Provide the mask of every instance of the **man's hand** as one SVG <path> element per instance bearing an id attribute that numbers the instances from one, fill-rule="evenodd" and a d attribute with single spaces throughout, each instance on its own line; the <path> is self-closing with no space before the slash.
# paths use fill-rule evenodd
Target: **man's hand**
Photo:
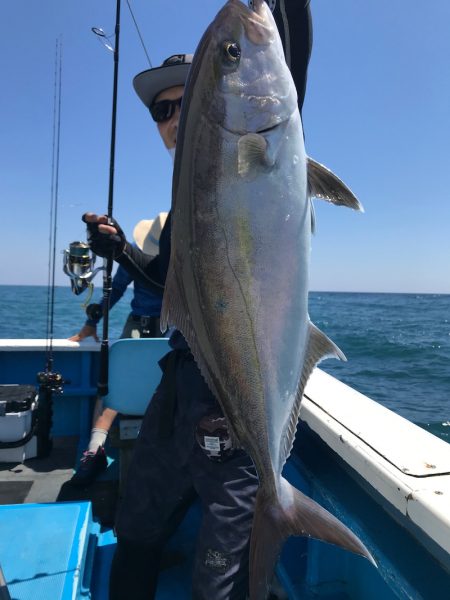
<path id="1" fill-rule="evenodd" d="M 82 220 L 86 223 L 88 232 L 88 242 L 93 252 L 99 256 L 106 258 L 111 257 L 115 259 L 119 257 L 122 253 L 126 243 L 126 239 L 124 234 L 118 223 L 113 218 L 108 225 L 108 217 L 104 215 L 99 216 L 93 213 L 86 213 L 82 216 Z"/>
<path id="2" fill-rule="evenodd" d="M 96 327 L 89 325 L 84 325 L 80 331 L 76 334 L 73 336 L 68 338 L 69 341 L 79 342 L 88 337 L 92 337 L 96 340 L 95 341 L 99 342 L 99 339 L 97 335 L 96 328 Z"/>

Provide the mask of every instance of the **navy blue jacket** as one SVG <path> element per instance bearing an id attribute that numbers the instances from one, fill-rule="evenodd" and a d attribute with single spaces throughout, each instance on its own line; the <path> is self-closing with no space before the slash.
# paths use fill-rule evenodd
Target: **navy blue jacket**
<path id="1" fill-rule="evenodd" d="M 146 284 L 139 280 L 135 280 L 126 268 L 120 264 L 112 280 L 112 288 L 110 298 L 110 309 L 121 299 L 129 285 L 134 281 L 134 293 L 131 302 L 131 314 L 135 316 L 146 316 L 159 317 L 161 311 L 162 299 L 162 290 L 151 291 Z M 87 319 L 85 324 L 96 327 L 102 316 L 98 319 Z M 103 298 L 100 302 L 100 306 L 103 306 Z"/>

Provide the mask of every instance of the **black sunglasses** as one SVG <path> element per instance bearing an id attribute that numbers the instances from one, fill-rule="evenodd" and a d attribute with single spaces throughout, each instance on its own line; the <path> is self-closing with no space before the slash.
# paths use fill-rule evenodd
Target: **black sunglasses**
<path id="1" fill-rule="evenodd" d="M 149 110 L 152 117 L 154 121 L 158 123 L 162 123 L 170 119 L 173 115 L 177 107 L 181 107 L 182 97 L 174 100 L 165 99 L 154 103 L 150 106 Z"/>

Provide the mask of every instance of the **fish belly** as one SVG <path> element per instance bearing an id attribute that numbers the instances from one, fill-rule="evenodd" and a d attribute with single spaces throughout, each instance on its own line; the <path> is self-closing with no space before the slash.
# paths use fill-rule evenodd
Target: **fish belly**
<path id="1" fill-rule="evenodd" d="M 248 450 L 256 462 L 254 454 L 269 456 L 273 465 L 278 465 L 281 439 L 291 415 L 302 370 L 308 326 L 307 300 L 310 245 L 310 209 L 306 186 L 306 161 L 299 118 L 293 120 L 285 132 L 285 139 L 278 147 L 275 162 L 271 167 L 256 165 L 251 175 L 243 178 L 237 174 L 237 138 L 230 134 L 223 138 L 215 168 L 209 171 L 210 181 L 206 182 L 204 162 L 199 161 L 197 173 L 194 162 L 193 178 L 199 185 L 193 186 L 186 259 L 189 264 L 183 286 L 187 297 L 197 344 L 224 409 L 240 444 Z M 204 132 L 199 144 L 205 148 Z M 210 139 L 218 139 L 212 131 Z"/>

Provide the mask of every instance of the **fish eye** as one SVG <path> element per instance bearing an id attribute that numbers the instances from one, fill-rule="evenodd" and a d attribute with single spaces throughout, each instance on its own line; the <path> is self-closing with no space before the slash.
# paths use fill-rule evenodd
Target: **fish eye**
<path id="1" fill-rule="evenodd" d="M 223 52 L 226 59 L 233 63 L 239 62 L 241 55 L 241 50 L 239 44 L 232 42 L 228 41 L 223 43 Z"/>

